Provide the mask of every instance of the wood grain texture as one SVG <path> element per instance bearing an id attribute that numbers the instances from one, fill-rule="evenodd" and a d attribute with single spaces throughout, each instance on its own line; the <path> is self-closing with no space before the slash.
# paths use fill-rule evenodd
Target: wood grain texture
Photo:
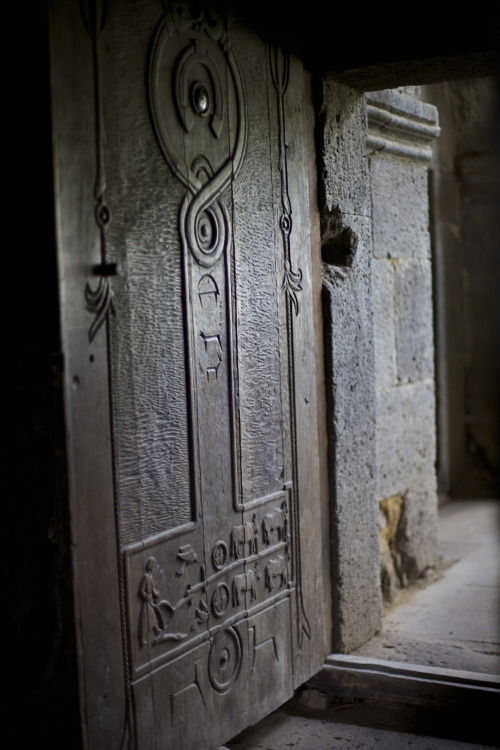
<path id="1" fill-rule="evenodd" d="M 75 514 L 75 531 L 92 552 L 84 570 L 76 554 L 75 579 L 82 588 L 82 630 L 111 616 L 104 598 L 113 602 L 113 617 L 102 641 L 96 633 L 81 648 L 82 677 L 89 690 L 104 668 L 95 654 L 114 636 L 112 672 L 120 715 L 109 719 L 110 748 L 125 728 L 125 742 L 138 749 L 215 747 L 286 700 L 297 685 L 318 669 L 323 657 L 321 527 L 321 489 L 318 460 L 315 331 L 311 254 L 309 172 L 313 144 L 302 123 L 305 80 L 301 64 L 278 51 L 274 59 L 263 39 L 202 11 L 193 19 L 185 6 L 132 5 L 116 1 L 99 36 L 99 55 L 89 56 L 83 79 L 99 66 L 99 97 L 77 103 L 85 132 L 94 117 L 100 133 L 99 200 L 104 196 L 109 213 L 104 228 L 94 220 L 92 187 L 95 165 L 90 157 L 80 176 L 73 170 L 74 193 L 84 195 L 81 209 L 75 196 L 61 211 L 61 264 L 76 263 L 70 288 L 61 276 L 63 309 L 78 310 L 85 336 L 92 319 L 84 304 L 85 271 L 98 261 L 117 271 L 107 279 L 113 300 L 91 346 L 67 327 L 67 353 L 95 367 L 99 350 L 99 380 L 85 392 L 86 406 L 96 425 L 90 444 L 78 445 L 73 452 L 74 470 L 91 478 L 87 515 Z M 89 748 L 103 746 L 89 717 Z M 61 170 L 70 170 L 71 149 L 62 153 Z M 76 252 L 65 241 L 66 224 L 72 229 Z M 91 243 L 79 241 L 83 220 Z M 77 121 L 69 127 L 68 144 L 74 143 Z M 68 393 L 70 411 L 79 399 Z M 68 90 L 56 89 L 60 100 Z"/>

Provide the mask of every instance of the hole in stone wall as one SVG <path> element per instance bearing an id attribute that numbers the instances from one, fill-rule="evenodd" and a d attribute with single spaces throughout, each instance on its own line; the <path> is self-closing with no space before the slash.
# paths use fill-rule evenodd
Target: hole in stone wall
<path id="1" fill-rule="evenodd" d="M 320 217 L 321 225 L 322 249 L 322 258 L 325 263 L 337 266 L 351 266 L 356 252 L 358 241 L 357 236 L 352 229 L 343 223 L 339 209 L 335 209 L 330 212 L 322 212 Z"/>

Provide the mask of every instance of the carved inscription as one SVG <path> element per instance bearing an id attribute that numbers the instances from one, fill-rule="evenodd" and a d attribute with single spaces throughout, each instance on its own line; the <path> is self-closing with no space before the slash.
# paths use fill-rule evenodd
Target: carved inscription
<path id="1" fill-rule="evenodd" d="M 207 360 L 206 370 L 207 378 L 209 382 L 211 377 L 217 380 L 218 371 L 222 361 L 222 346 L 220 336 L 219 334 L 211 335 L 206 335 L 200 330 L 200 335 L 204 343 Z"/>
<path id="2" fill-rule="evenodd" d="M 217 283 L 211 274 L 204 274 L 198 282 L 198 296 L 201 307 L 204 307 L 204 300 L 207 304 L 211 303 L 217 307 L 218 299 L 220 295 L 219 289 Z"/>

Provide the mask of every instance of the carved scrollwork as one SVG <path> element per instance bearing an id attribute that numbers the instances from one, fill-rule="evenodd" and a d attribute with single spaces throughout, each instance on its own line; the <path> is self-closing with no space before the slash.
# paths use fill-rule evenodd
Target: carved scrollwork
<path id="1" fill-rule="evenodd" d="M 214 34 L 214 26 L 204 22 L 202 16 L 185 34 L 178 17 L 174 23 L 172 14 L 166 13 L 159 26 L 154 40 L 150 66 L 150 102 L 153 124 L 161 151 L 173 173 L 188 190 L 180 206 L 179 225 L 183 245 L 201 266 L 208 269 L 214 266 L 232 243 L 228 212 L 221 194 L 238 173 L 244 156 L 246 144 L 246 107 L 240 71 L 223 29 L 219 24 Z M 205 153 L 199 153 L 200 141 L 205 145 Z M 173 109 L 177 118 L 168 118 Z"/>
<path id="2" fill-rule="evenodd" d="M 298 292 L 302 290 L 301 282 L 302 280 L 302 271 L 299 267 L 298 271 L 293 271 L 289 263 L 290 262 L 285 262 L 285 270 L 282 284 L 282 288 L 286 293 L 289 300 L 295 311 L 297 316 L 299 312 Z"/>
<path id="3" fill-rule="evenodd" d="M 87 283 L 84 291 L 87 311 L 91 313 L 95 316 L 88 333 L 89 343 L 92 343 L 93 339 L 104 322 L 109 312 L 115 314 L 112 296 L 112 290 L 107 276 L 101 276 L 96 289 L 92 289 L 89 283 Z"/>
<path id="4" fill-rule="evenodd" d="M 290 236 L 292 229 L 292 208 L 289 196 L 288 180 L 287 149 L 285 122 L 284 99 L 289 80 L 289 58 L 278 46 L 271 46 L 269 52 L 270 70 L 277 94 L 279 137 L 279 166 L 281 189 L 281 208 L 280 227 L 283 241 L 285 261 L 285 267 L 282 288 L 286 293 L 290 304 L 294 309 L 297 316 L 299 312 L 299 305 L 297 293 L 301 290 L 302 272 L 300 268 L 296 271 L 292 269 L 290 250 Z"/>
<path id="5" fill-rule="evenodd" d="M 94 98 L 95 102 L 95 143 L 96 165 L 94 190 L 95 210 L 95 218 L 99 233 L 100 244 L 101 264 L 94 268 L 94 273 L 100 277 L 96 289 L 92 288 L 91 284 L 87 283 L 84 292 L 87 311 L 94 315 L 94 319 L 89 329 L 88 335 L 89 343 L 93 341 L 97 333 L 105 321 L 109 313 L 115 314 L 109 277 L 111 274 L 108 269 L 115 264 L 108 264 L 106 256 L 106 230 L 111 220 L 111 212 L 105 198 L 106 180 L 104 157 L 105 134 L 103 115 L 101 72 L 100 57 L 100 38 L 105 28 L 108 19 L 109 5 L 108 0 L 81 0 L 80 5 L 83 22 L 93 45 Z"/>

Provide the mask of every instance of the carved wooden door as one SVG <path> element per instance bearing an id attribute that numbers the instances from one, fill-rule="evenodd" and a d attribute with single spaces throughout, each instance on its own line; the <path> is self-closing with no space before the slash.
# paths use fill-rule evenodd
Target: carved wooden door
<path id="1" fill-rule="evenodd" d="M 84 738 L 89 748 L 214 748 L 285 701 L 321 665 L 323 653 L 317 391 L 318 386 L 310 186 L 312 126 L 306 79 L 300 63 L 237 22 L 203 10 L 192 16 L 186 3 L 61 1 L 53 9 L 51 30 L 55 176 L 74 570 Z"/>

